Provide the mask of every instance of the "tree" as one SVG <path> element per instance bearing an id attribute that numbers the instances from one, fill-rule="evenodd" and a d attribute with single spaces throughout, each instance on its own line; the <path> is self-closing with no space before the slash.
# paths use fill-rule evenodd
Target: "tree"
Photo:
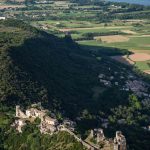
<path id="1" fill-rule="evenodd" d="M 41 123 L 41 119 L 39 118 L 37 118 L 34 120 L 35 124 L 39 125 Z"/>
<path id="2" fill-rule="evenodd" d="M 130 106 L 136 109 L 141 109 L 141 104 L 137 97 L 133 94 L 129 96 L 129 102 Z"/>
<path id="3" fill-rule="evenodd" d="M 34 4 L 34 0 L 25 0 L 25 5 L 28 6 L 29 5 L 33 5 Z"/>
<path id="4" fill-rule="evenodd" d="M 28 150 L 27 144 L 22 144 L 19 149 L 20 150 Z"/>

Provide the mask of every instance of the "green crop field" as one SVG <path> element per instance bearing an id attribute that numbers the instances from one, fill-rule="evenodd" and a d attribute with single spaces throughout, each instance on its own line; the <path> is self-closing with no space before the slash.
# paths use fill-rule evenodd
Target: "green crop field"
<path id="1" fill-rule="evenodd" d="M 13 15 L 18 19 L 28 20 L 32 25 L 37 27 L 43 30 L 43 29 L 50 33 L 54 34 L 59 37 L 64 37 L 66 32 L 70 32 L 73 40 L 84 46 L 93 46 L 93 48 L 98 49 L 99 46 L 111 47 L 116 48 L 130 50 L 135 52 L 144 51 L 149 53 L 150 47 L 150 25 L 149 16 L 150 12 L 149 9 L 144 8 L 138 11 L 131 7 L 129 12 L 127 10 L 129 6 L 120 7 L 105 3 L 106 4 L 100 3 L 101 4 L 93 3 L 88 3 L 84 5 L 77 2 L 63 1 L 56 1 L 52 0 L 47 3 L 35 3 L 27 5 L 23 9 L 19 8 L 12 11 L 7 10 L 3 10 L 0 14 L 1 16 L 6 15 L 6 16 Z M 120 35 L 128 38 L 128 40 L 116 42 L 118 41 L 113 42 L 105 42 L 101 40 L 101 36 L 112 36 L 114 35 Z M 8 5 L 7 3 L 4 5 Z"/>
<path id="2" fill-rule="evenodd" d="M 79 43 L 83 45 L 97 46 L 101 46 L 114 47 L 123 49 L 134 50 L 150 50 L 150 45 L 149 47 L 150 41 L 150 37 L 133 37 L 128 40 L 130 41 L 125 42 L 121 42 L 109 43 L 93 40 L 81 41 L 77 43 Z"/>
<path id="3" fill-rule="evenodd" d="M 148 61 L 140 62 L 136 62 L 135 66 L 136 64 L 136 68 L 137 66 L 140 70 L 144 71 L 145 70 L 150 70 L 150 60 Z"/>

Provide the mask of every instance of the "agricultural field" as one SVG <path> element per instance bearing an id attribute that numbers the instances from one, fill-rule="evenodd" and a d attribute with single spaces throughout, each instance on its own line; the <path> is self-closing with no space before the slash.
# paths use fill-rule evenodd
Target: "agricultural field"
<path id="1" fill-rule="evenodd" d="M 55 1 L 51 0 L 43 1 L 38 0 L 33 3 L 25 3 L 22 1 L 18 1 L 7 3 L 4 0 L 0 5 L 0 15 L 2 15 L 9 18 L 12 17 L 14 18 L 28 21 L 32 25 L 48 32 L 54 34 L 59 37 L 64 37 L 66 33 L 71 35 L 71 36 L 76 42 L 93 50 L 95 49 L 97 50 L 102 47 L 117 48 L 123 50 L 131 51 L 133 53 L 141 53 L 150 54 L 150 20 L 149 22 L 150 11 L 149 7 L 146 7 L 136 6 L 137 10 L 135 9 L 134 5 L 122 5 L 119 3 L 112 3 L 110 2 L 106 3 L 100 2 L 83 4 L 79 2 L 71 1 Z M 150 70 L 150 69 L 146 61 L 139 62 L 134 59 L 134 65 L 143 71 L 144 70 Z M 133 65 L 133 63 L 130 64 Z"/>
<path id="2" fill-rule="evenodd" d="M 129 58 L 123 56 L 123 61 L 121 57 L 121 62 L 122 62 L 129 65 L 133 65 L 142 71 L 149 73 L 150 67 L 148 63 L 150 59 L 150 22 L 147 20 L 136 20 L 120 21 L 116 21 L 109 23 L 101 23 L 93 21 L 94 22 L 86 21 L 52 21 L 48 20 L 46 21 L 41 21 L 37 22 L 41 27 L 48 26 L 47 30 L 52 30 L 57 31 L 56 35 L 60 36 L 64 36 L 66 32 L 69 32 L 74 40 L 80 44 L 84 46 L 91 47 L 96 47 L 96 49 L 103 47 L 101 46 L 108 47 L 112 48 L 110 47 L 121 49 L 125 49 L 134 53 L 138 57 L 127 59 Z M 145 59 L 145 56 L 148 56 L 148 60 L 146 59 L 139 61 L 139 57 L 143 58 L 144 57 Z"/>
<path id="3" fill-rule="evenodd" d="M 150 65 L 147 64 L 147 61 L 150 60 L 150 33 L 149 35 L 150 30 L 150 26 L 147 26 L 149 25 L 143 23 L 142 26 L 142 27 L 126 26 L 123 26 L 123 28 L 118 27 L 118 29 L 116 25 L 115 31 L 127 33 L 124 36 L 123 34 L 117 35 L 112 35 L 96 36 L 91 40 L 84 40 L 78 41 L 79 44 L 89 46 L 93 46 L 99 47 L 103 46 L 108 47 L 113 47 L 121 49 L 125 49 L 130 51 L 136 55 L 138 54 L 138 57 L 134 58 L 135 59 L 130 58 L 126 63 L 130 63 L 132 66 L 133 64 L 137 67 L 141 70 L 144 71 L 150 70 Z M 100 32 L 104 32 L 109 34 L 110 31 L 114 31 L 106 27 L 105 27 L 103 31 L 97 31 Z M 141 60 L 139 63 L 139 57 L 142 58 L 146 59 L 147 60 Z M 145 58 L 147 58 L 148 55 L 148 60 Z M 134 63 L 133 63 L 131 61 L 136 62 Z M 126 27 L 126 29 L 122 29 L 125 28 Z M 122 57 L 121 55 L 120 57 Z M 124 57 L 123 59 L 125 59 Z M 113 30 L 113 27 L 112 28 Z M 136 59 L 137 58 L 137 61 Z"/>

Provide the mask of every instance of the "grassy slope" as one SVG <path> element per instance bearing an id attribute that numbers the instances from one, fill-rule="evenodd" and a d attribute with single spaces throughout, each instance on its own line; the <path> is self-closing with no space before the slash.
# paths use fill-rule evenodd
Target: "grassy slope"
<path id="1" fill-rule="evenodd" d="M 136 62 L 136 64 L 135 64 L 139 69 L 144 71 L 145 70 L 149 70 L 150 68 L 150 61 L 146 61 L 142 62 Z"/>
<path id="2" fill-rule="evenodd" d="M 146 45 L 149 45 L 150 37 L 133 37 L 128 40 L 130 41 L 124 42 L 120 42 L 116 43 L 118 42 L 112 43 L 105 43 L 94 40 L 88 41 L 89 40 L 85 41 L 81 41 L 78 43 L 85 45 L 99 46 L 103 46 L 114 47 L 124 49 L 133 50 L 137 50 L 138 53 L 138 50 L 150 50 L 149 46 Z"/>

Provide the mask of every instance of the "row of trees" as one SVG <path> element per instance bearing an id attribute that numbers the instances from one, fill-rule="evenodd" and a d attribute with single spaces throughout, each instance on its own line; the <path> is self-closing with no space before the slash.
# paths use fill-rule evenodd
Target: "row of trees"
<path id="1" fill-rule="evenodd" d="M 141 103 L 135 95 L 131 95 L 130 94 L 129 99 L 128 105 L 124 106 L 120 105 L 120 106 L 113 109 L 112 110 L 112 115 L 109 116 L 109 117 L 111 123 L 115 123 L 116 124 L 118 120 L 123 119 L 123 124 L 132 125 L 140 126 L 140 127 L 144 126 L 148 126 L 150 121 L 149 114 L 150 116 L 149 105 L 145 105 Z"/>

